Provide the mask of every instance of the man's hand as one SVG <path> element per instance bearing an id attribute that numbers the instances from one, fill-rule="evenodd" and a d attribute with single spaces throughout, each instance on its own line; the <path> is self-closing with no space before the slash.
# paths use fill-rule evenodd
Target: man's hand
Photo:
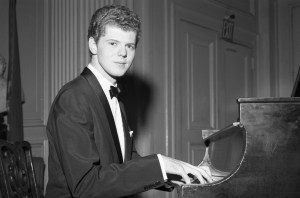
<path id="1" fill-rule="evenodd" d="M 204 166 L 205 167 L 197 167 L 185 162 L 168 157 L 161 155 L 164 161 L 165 168 L 167 173 L 181 176 L 183 180 L 184 180 L 186 184 L 191 184 L 191 179 L 188 175 L 192 175 L 198 179 L 201 184 L 209 183 L 213 181 L 211 177 L 211 174 L 209 168 Z"/>

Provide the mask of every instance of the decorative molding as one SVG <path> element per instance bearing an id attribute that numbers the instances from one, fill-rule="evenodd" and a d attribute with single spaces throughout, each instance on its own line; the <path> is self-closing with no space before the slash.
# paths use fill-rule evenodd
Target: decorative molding
<path id="1" fill-rule="evenodd" d="M 198 25 L 196 29 L 201 28 L 203 32 L 200 39 L 199 31 L 195 32 L 191 29 L 190 32 L 186 32 L 186 42 L 182 45 L 187 47 L 186 63 L 183 65 L 187 65 L 187 115 L 188 123 L 187 130 L 197 130 L 202 127 L 205 126 L 209 128 L 215 128 L 216 124 L 216 118 L 215 114 L 216 108 L 216 104 L 215 100 L 216 96 L 216 88 L 215 84 L 216 74 L 216 46 L 217 32 L 204 28 Z M 202 116 L 194 113 L 204 113 L 203 111 L 199 111 L 199 106 L 194 106 L 199 103 L 199 97 L 194 94 L 201 93 L 201 90 L 207 90 L 209 93 L 203 94 L 208 96 L 209 105 L 208 112 L 204 112 L 208 118 L 208 123 L 201 123 L 197 116 Z M 196 75 L 204 72 L 207 72 L 205 76 L 207 78 L 201 78 L 206 81 L 207 89 L 200 89 L 198 85 L 194 83 L 199 76 Z M 205 71 L 200 72 L 199 69 L 200 68 L 204 69 L 206 65 L 200 66 L 201 62 L 207 62 L 208 64 Z M 205 54 L 203 53 L 207 53 L 207 57 L 202 57 L 206 59 L 197 60 L 201 54 Z M 189 23 L 188 21 L 182 21 L 188 25 L 194 26 L 193 23 Z M 212 36 L 203 36 L 206 35 L 212 35 Z M 203 38 L 207 37 L 207 39 Z M 194 110 L 197 109 L 197 111 Z"/>
<path id="2" fill-rule="evenodd" d="M 277 26 L 276 27 L 276 41 L 278 41 L 278 45 L 277 50 L 275 53 L 278 57 L 277 62 L 278 60 L 278 66 L 275 70 L 275 74 L 276 78 L 275 81 L 278 86 L 276 90 L 276 97 L 288 97 L 291 95 L 293 84 L 293 80 L 294 66 L 292 65 L 294 52 L 293 50 L 292 23 L 292 15 L 293 7 L 299 5 L 297 1 L 293 0 L 277 0 L 274 9 L 276 20 L 275 22 Z"/>
<path id="3" fill-rule="evenodd" d="M 196 142 L 191 142 L 189 141 L 187 146 L 188 152 L 188 162 L 195 166 L 199 165 L 202 161 L 204 157 L 206 148 L 204 144 L 200 144 Z"/>
<path id="4" fill-rule="evenodd" d="M 32 156 L 37 157 L 42 157 L 44 161 L 45 165 L 44 180 L 44 191 L 45 193 L 47 183 L 48 181 L 48 161 L 49 151 L 48 140 L 42 139 L 37 139 L 35 140 L 28 140 L 29 143 L 30 141 L 31 146 Z"/>
<path id="5" fill-rule="evenodd" d="M 49 156 L 45 156 L 45 141 L 47 140 L 41 139 L 31 139 L 26 141 L 30 142 L 31 146 L 32 154 L 34 157 L 42 157 L 44 160 Z"/>
<path id="6" fill-rule="evenodd" d="M 256 0 L 246 0 L 242 1 L 230 0 L 209 0 L 212 2 L 223 7 L 224 8 L 231 10 L 235 10 L 243 14 L 253 16 L 256 14 L 255 10 L 255 6 Z M 248 3 L 245 3 L 246 2 Z"/>
<path id="7" fill-rule="evenodd" d="M 165 14 L 164 16 L 166 25 L 165 26 L 165 71 L 166 78 L 165 84 L 166 92 L 165 101 L 167 105 L 165 114 L 166 116 L 166 127 L 167 125 L 166 132 L 166 154 L 170 156 L 175 157 L 176 155 L 175 151 L 176 151 L 176 130 L 175 105 L 176 107 L 175 100 L 175 45 L 174 40 L 175 42 L 175 34 L 174 29 L 175 31 L 174 2 L 169 3 L 169 0 L 164 1 Z"/>
<path id="8" fill-rule="evenodd" d="M 45 121 L 42 119 L 38 117 L 36 118 L 24 118 L 24 127 L 32 127 L 41 126 L 45 126 Z M 43 115 L 44 114 L 41 114 L 41 118 Z"/>
<path id="9" fill-rule="evenodd" d="M 21 1 L 20 0 L 19 5 L 22 9 L 17 9 L 20 16 L 18 25 L 19 29 L 20 52 L 21 58 L 22 79 L 25 104 L 24 102 L 23 107 L 23 124 L 24 128 L 35 126 L 43 126 L 44 121 L 43 96 L 43 91 L 44 87 L 43 82 L 43 52 L 44 48 L 43 41 L 43 16 L 43 1 L 31 1 L 30 3 Z M 28 20 L 33 20 L 29 23 Z"/>

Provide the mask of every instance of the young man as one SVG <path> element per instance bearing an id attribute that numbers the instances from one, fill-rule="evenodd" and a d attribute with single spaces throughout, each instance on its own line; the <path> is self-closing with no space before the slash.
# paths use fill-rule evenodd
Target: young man
<path id="1" fill-rule="evenodd" d="M 113 93 L 118 93 L 117 78 L 122 77 L 130 67 L 134 58 L 137 44 L 140 36 L 140 20 L 138 16 L 127 8 L 122 6 L 106 6 L 96 11 L 91 20 L 88 33 L 88 41 L 91 58 L 90 62 L 79 77 L 68 83 L 60 90 L 52 105 L 47 126 L 50 153 L 49 158 L 49 180 L 46 191 L 46 198 L 75 197 L 87 198 L 98 197 L 121 197 L 133 195 L 154 188 L 163 188 L 167 179 L 167 174 L 175 174 L 181 176 L 186 183 L 190 183 L 189 173 L 198 178 L 201 183 L 210 182 L 211 178 L 206 169 L 193 166 L 187 163 L 160 155 L 152 155 L 144 157 L 138 156 L 132 147 L 130 134 L 123 105 Z"/>

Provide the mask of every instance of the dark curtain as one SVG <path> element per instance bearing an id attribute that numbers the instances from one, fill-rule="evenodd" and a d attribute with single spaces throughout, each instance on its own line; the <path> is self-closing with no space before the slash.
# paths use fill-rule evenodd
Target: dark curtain
<path id="1" fill-rule="evenodd" d="M 10 0 L 9 5 L 9 58 L 8 71 L 7 96 L 9 109 L 8 112 L 8 122 L 9 130 L 7 135 L 7 139 L 11 141 L 20 141 L 24 140 L 23 127 L 23 122 L 22 99 L 21 77 L 20 68 L 19 52 L 18 39 L 17 27 L 16 4 L 16 0 Z"/>

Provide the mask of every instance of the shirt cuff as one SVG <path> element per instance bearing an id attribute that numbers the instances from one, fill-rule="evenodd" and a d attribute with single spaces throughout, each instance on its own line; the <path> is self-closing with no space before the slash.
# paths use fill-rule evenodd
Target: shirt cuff
<path id="1" fill-rule="evenodd" d="M 165 168 L 164 162 L 161 155 L 159 154 L 157 154 L 157 158 L 158 157 L 161 169 L 164 181 L 167 181 L 168 178 L 167 175 Z"/>

